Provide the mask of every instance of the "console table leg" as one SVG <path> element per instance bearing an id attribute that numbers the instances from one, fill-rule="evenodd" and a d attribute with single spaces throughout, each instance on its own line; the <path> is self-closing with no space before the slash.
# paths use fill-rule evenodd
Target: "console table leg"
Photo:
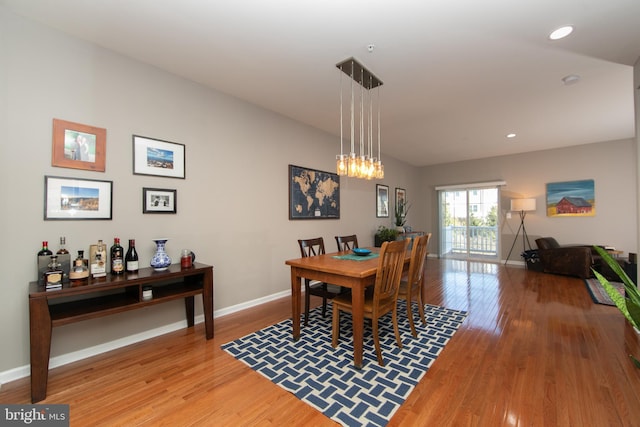
<path id="1" fill-rule="evenodd" d="M 187 323 L 188 327 L 193 327 L 194 325 L 194 296 L 187 296 L 189 297 L 185 297 L 185 307 L 186 311 Z"/>
<path id="2" fill-rule="evenodd" d="M 46 398 L 48 375 L 48 370 L 52 330 L 52 326 L 48 303 L 46 298 L 34 298 L 29 300 L 30 324 L 30 351 L 31 373 L 31 398 L 33 404 Z"/>
<path id="3" fill-rule="evenodd" d="M 203 306 L 206 334 L 206 339 L 212 339 L 214 335 L 214 320 L 213 316 L 214 308 L 213 283 L 213 269 L 208 269 L 205 274 L 203 281 L 203 292 L 202 294 Z"/>

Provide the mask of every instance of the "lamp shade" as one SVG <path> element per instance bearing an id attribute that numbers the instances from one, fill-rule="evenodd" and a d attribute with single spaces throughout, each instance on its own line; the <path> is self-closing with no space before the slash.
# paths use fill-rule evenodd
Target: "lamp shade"
<path id="1" fill-rule="evenodd" d="M 511 211 L 536 211 L 536 199 L 532 198 L 525 198 L 523 199 L 511 199 Z"/>

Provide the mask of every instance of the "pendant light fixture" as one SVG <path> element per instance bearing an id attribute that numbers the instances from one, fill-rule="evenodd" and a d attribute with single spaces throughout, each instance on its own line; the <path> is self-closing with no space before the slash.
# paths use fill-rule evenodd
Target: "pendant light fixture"
<path id="1" fill-rule="evenodd" d="M 341 71 L 340 76 L 340 154 L 336 156 L 337 175 L 368 179 L 384 179 L 384 167 L 381 160 L 380 123 L 380 88 L 383 83 L 353 57 L 335 65 Z M 345 137 L 344 121 L 345 117 L 344 102 L 345 85 L 350 95 L 350 106 L 348 114 L 350 151 L 347 155 L 344 151 Z M 343 73 L 349 77 L 347 86 L 343 81 Z M 375 156 L 374 145 L 377 141 L 377 157 Z M 360 150 L 356 151 L 356 141 Z"/>

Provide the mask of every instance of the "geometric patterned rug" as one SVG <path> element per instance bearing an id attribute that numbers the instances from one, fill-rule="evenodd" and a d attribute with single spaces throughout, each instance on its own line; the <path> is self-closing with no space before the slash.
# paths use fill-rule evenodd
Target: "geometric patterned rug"
<path id="1" fill-rule="evenodd" d="M 615 303 L 611 299 L 600 282 L 595 278 L 589 278 L 585 279 L 585 283 L 590 294 L 594 302 L 599 304 L 615 306 Z M 624 287 L 624 283 L 611 281 L 609 283 L 620 292 L 623 297 L 625 294 Z"/>
<path id="2" fill-rule="evenodd" d="M 329 303 L 326 317 L 322 318 L 320 306 L 311 310 L 308 327 L 301 326 L 301 337 L 297 342 L 292 339 L 292 323 L 289 319 L 223 345 L 222 349 L 306 403 L 321 411 L 324 415 L 345 426 L 385 426 L 427 371 L 446 344 L 463 322 L 467 312 L 430 305 L 425 306 L 426 327 L 416 320 L 417 338 L 412 337 L 406 314 L 406 301 L 399 301 L 398 320 L 403 348 L 396 347 L 390 313 L 380 320 L 380 337 L 382 353 L 385 363 L 384 368 L 378 365 L 373 342 L 371 327 L 365 322 L 363 350 L 363 368 L 357 370 L 353 365 L 353 352 L 350 314 L 342 313 L 340 342 L 335 350 L 331 345 L 331 308 Z M 413 304 L 414 319 L 419 319 L 417 305 Z"/>

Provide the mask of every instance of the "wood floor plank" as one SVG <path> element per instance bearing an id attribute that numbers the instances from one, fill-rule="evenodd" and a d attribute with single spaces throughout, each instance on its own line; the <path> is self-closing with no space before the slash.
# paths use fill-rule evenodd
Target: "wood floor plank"
<path id="1" fill-rule="evenodd" d="M 638 426 L 640 418 L 640 372 L 629 360 L 628 354 L 640 355 L 640 338 L 614 307 L 594 304 L 581 279 L 538 273 L 519 268 L 487 263 L 431 259 L 427 261 L 423 298 L 426 303 L 468 311 L 467 319 L 390 422 L 388 426 L 567 426 L 571 425 Z M 222 344 L 290 317 L 290 301 L 284 299 L 217 319 L 214 340 L 205 341 L 203 325 L 165 335 L 51 370 L 47 398 L 43 403 L 70 403 L 71 426 L 154 426 L 159 425 L 182 426 L 240 425 L 263 426 L 334 426 L 334 422 L 219 349 Z M 25 378 L 4 385 L 0 391 L 0 403 L 30 403 L 29 379 Z"/>

